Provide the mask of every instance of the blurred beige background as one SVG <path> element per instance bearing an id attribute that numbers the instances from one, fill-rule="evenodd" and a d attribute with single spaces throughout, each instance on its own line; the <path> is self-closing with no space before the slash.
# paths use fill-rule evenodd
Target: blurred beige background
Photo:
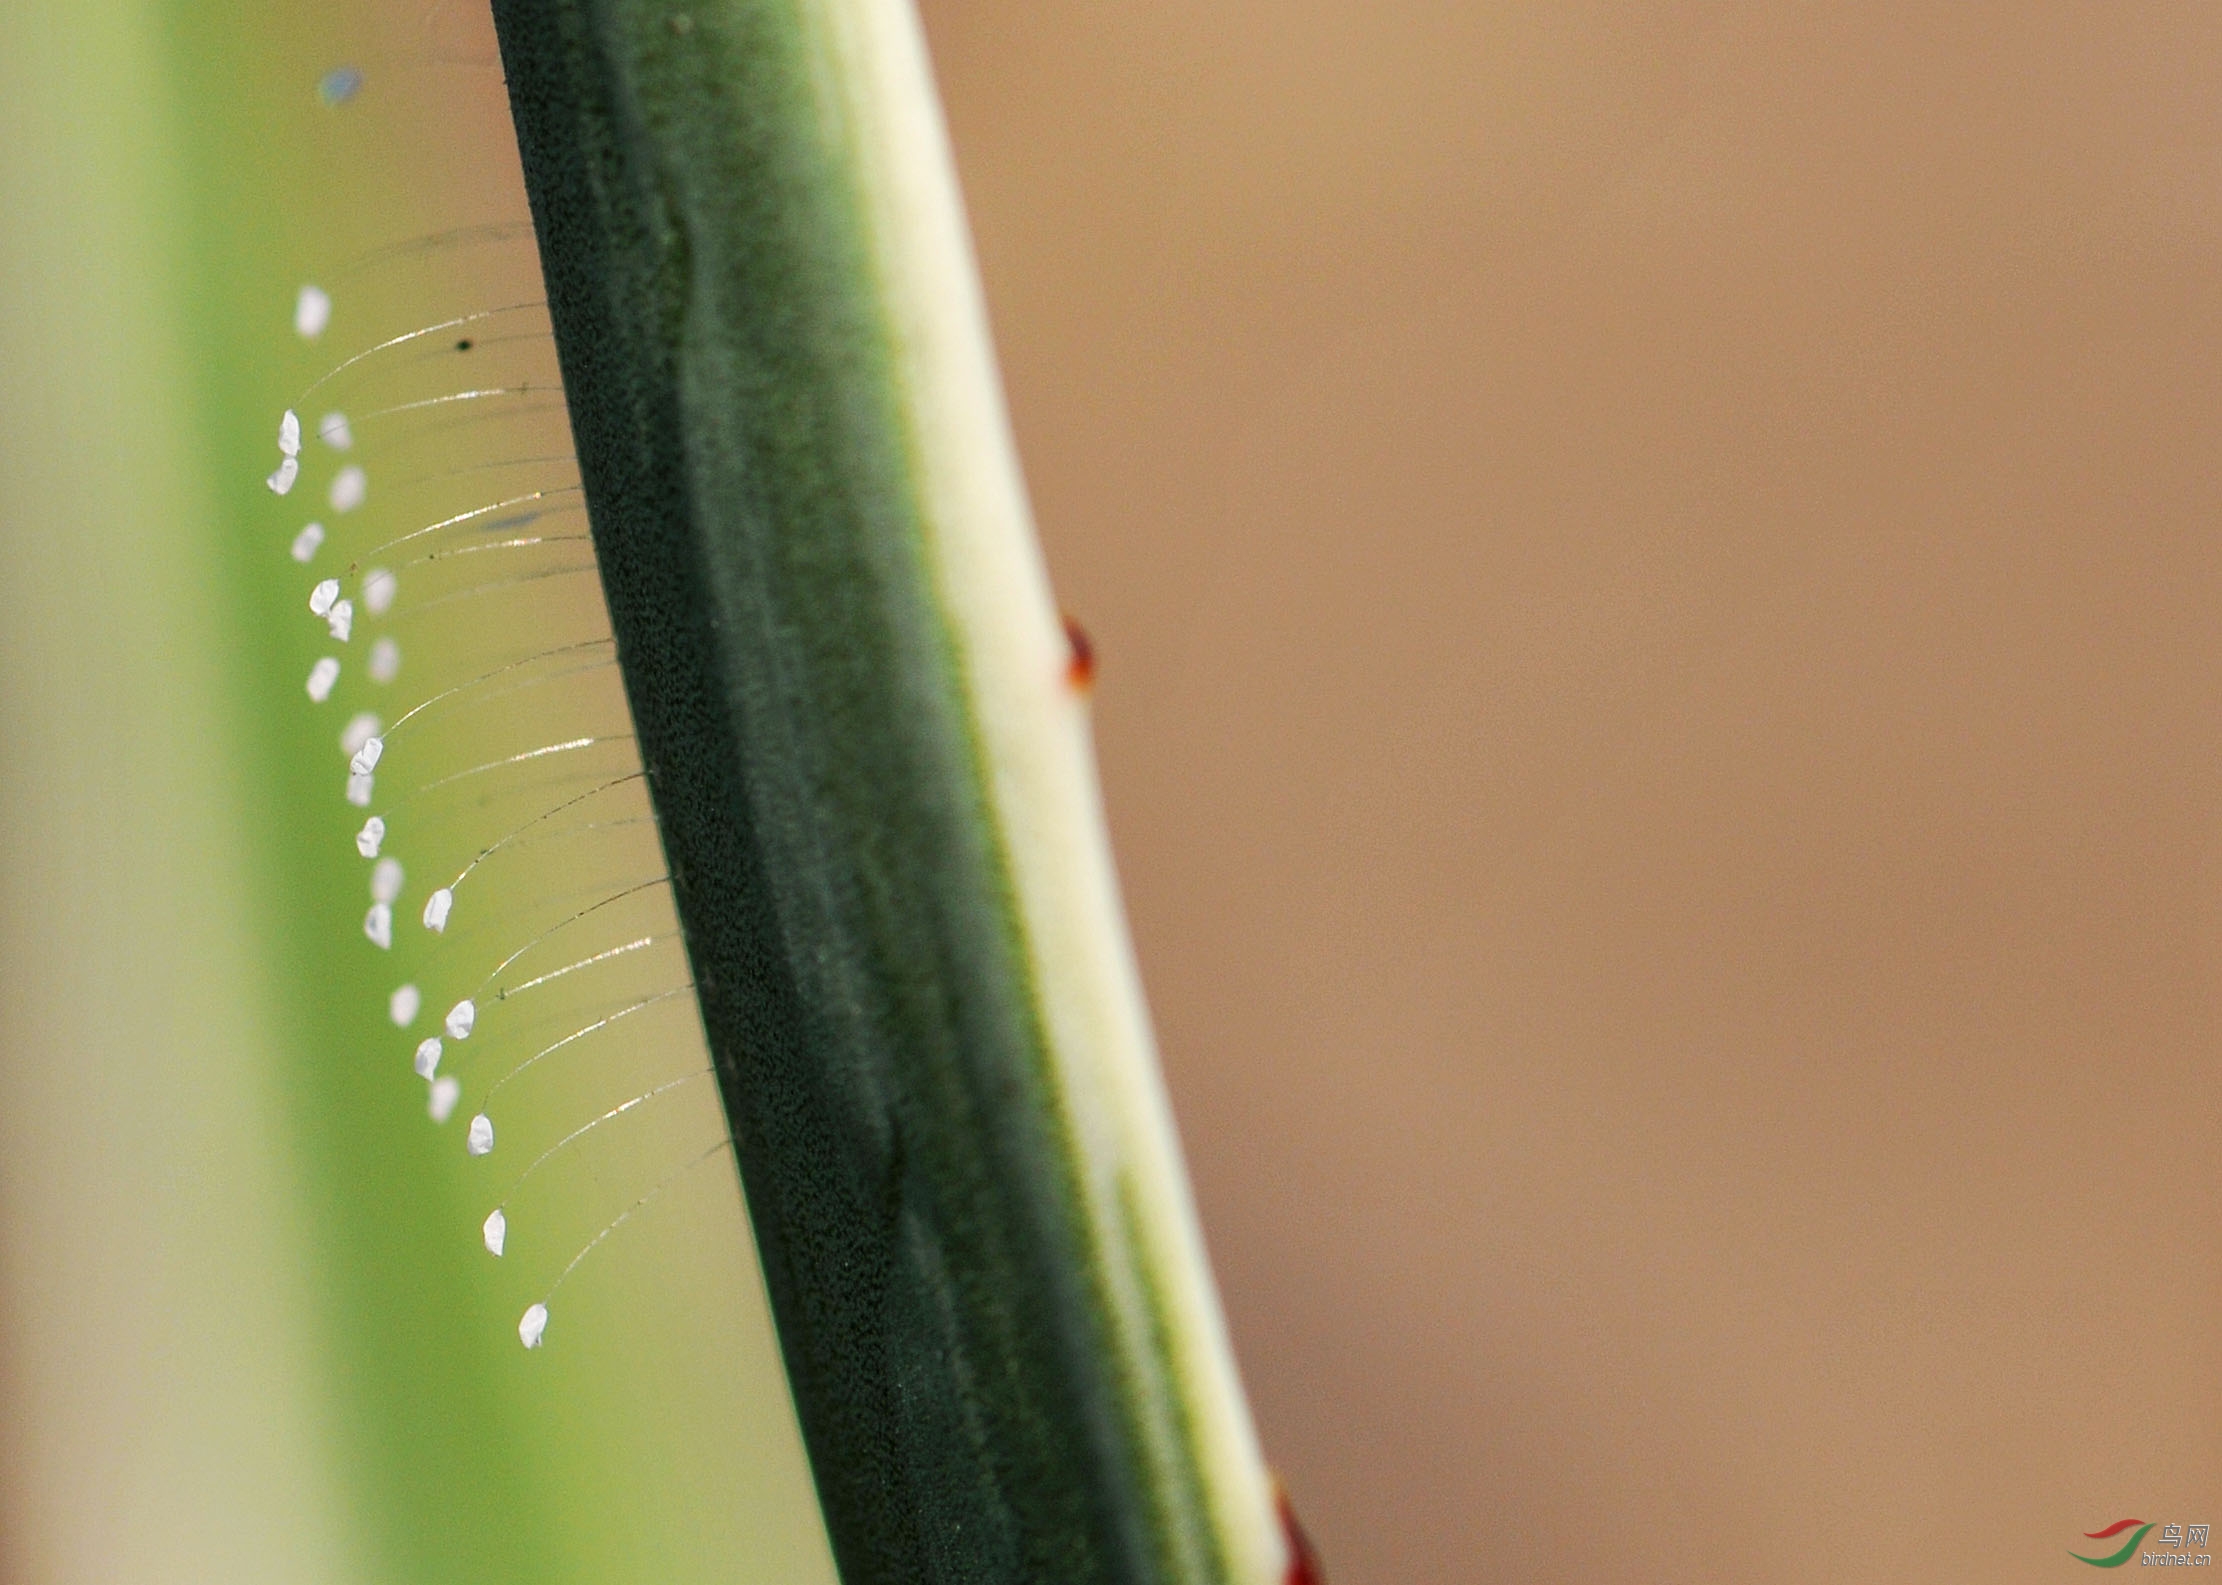
<path id="1" fill-rule="evenodd" d="M 2086 1577 L 2066 1550 L 2116 1518 L 2222 1524 L 2215 987 L 2222 958 L 2221 547 L 2222 7 L 2173 3 L 1749 5 L 925 0 L 1027 465 L 1062 597 L 1098 640 L 1098 724 L 1119 855 L 1206 1223 L 1264 1434 L 1340 1585 L 1429 1580 L 2036 1580 Z"/>

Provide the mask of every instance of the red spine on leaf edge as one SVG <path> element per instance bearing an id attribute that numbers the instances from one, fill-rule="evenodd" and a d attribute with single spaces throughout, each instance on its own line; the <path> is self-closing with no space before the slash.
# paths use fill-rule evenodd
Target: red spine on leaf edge
<path id="1" fill-rule="evenodd" d="M 1074 618 L 1065 613 L 1061 619 L 1069 650 L 1066 678 L 1067 684 L 1075 691 L 1084 693 L 1090 690 L 1094 681 L 1096 664 L 1093 645 L 1086 632 Z"/>
<path id="2" fill-rule="evenodd" d="M 1275 1491 L 1277 1510 L 1289 1552 L 1289 1562 L 1284 1585 L 1325 1585 L 1326 1576 L 1320 1558 L 1300 1524 L 1285 1491 L 1276 1482 Z"/>

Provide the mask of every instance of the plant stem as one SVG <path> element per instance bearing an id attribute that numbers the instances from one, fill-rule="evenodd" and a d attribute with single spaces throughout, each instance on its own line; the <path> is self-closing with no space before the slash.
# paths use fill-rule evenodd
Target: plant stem
<path id="1" fill-rule="evenodd" d="M 1286 1565 L 1269 1495 L 1204 1264 L 1123 931 L 1095 798 L 1085 716 L 1026 517 L 917 23 L 904 0 L 722 0 L 683 12 L 630 0 L 496 0 L 495 9 L 604 586 L 790 1375 L 838 1563 L 847 1581 L 1267 1581 Z"/>

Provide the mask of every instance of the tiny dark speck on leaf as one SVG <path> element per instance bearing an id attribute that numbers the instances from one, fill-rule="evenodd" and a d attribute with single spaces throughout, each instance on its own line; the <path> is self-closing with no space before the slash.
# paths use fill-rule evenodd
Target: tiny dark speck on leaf
<path id="1" fill-rule="evenodd" d="M 463 338 L 456 341 L 455 348 L 456 352 L 467 352 L 472 349 L 474 342 L 469 338 Z"/>
<path id="2" fill-rule="evenodd" d="M 328 71 L 319 80 L 318 93 L 320 99 L 328 108 L 346 104 L 357 95 L 363 84 L 363 75 L 358 67 L 343 64 Z"/>

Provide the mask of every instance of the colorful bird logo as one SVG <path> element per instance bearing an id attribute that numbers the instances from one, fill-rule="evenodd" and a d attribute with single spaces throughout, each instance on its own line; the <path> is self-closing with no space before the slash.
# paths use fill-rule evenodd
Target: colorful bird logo
<path id="1" fill-rule="evenodd" d="M 2121 1519 L 2102 1530 L 2084 1533 L 2088 1539 L 2105 1540 L 2132 1528 L 2135 1532 L 2118 1551 L 2103 1557 L 2088 1557 L 2070 1551 L 2070 1556 L 2095 1567 L 2110 1568 L 2120 1567 L 2128 1561 L 2153 1525 L 2135 1518 Z"/>

